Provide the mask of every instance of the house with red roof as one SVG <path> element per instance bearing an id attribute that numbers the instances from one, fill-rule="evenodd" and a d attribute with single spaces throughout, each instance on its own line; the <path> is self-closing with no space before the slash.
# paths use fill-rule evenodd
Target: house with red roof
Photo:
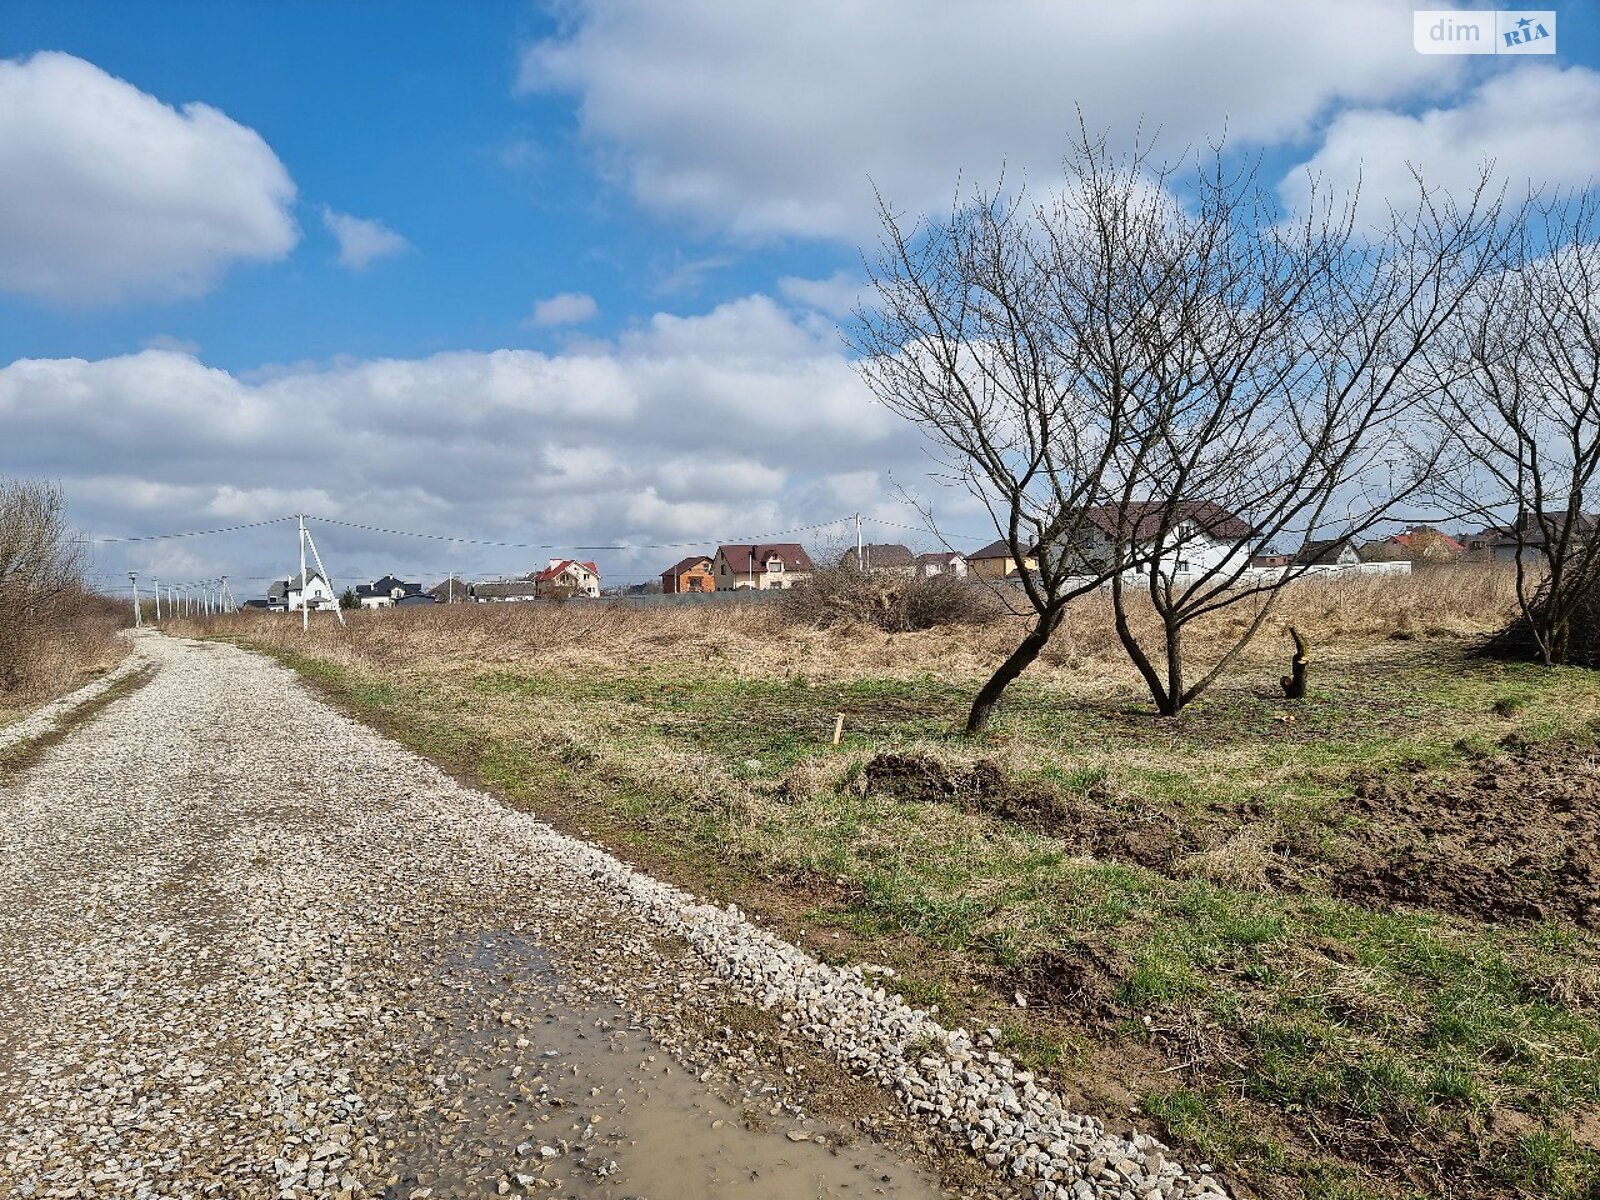
<path id="1" fill-rule="evenodd" d="M 770 544 L 725 544 L 718 547 L 714 562 L 715 587 L 717 591 L 746 589 L 767 590 L 789 588 L 808 581 L 814 567 L 805 550 L 797 543 L 774 543 Z"/>
<path id="2" fill-rule="evenodd" d="M 550 559 L 546 568 L 532 575 L 536 596 L 541 599 L 562 599 L 574 596 L 598 597 L 600 593 L 600 573 L 595 563 L 570 559 Z"/>

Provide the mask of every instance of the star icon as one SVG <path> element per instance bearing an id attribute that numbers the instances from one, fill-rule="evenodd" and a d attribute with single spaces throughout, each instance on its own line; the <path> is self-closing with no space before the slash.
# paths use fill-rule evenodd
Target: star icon
<path id="1" fill-rule="evenodd" d="M 1529 18 L 1523 17 L 1517 23 L 1519 27 L 1524 30 L 1532 23 Z"/>

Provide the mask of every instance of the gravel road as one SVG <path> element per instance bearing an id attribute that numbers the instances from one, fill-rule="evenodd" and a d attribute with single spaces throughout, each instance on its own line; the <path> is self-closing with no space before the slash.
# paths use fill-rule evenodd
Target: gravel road
<path id="1" fill-rule="evenodd" d="M 673 1198 L 870 1196 L 1221 1197 L 1222 1189 L 1200 1170 L 1186 1171 L 1149 1138 L 1122 1139 L 1075 1113 L 975 1038 L 902 1005 L 869 974 L 822 966 L 731 911 L 707 906 L 444 776 L 430 764 L 335 712 L 271 661 L 230 647 L 142 635 L 155 676 L 0 784 L 0 1196 L 443 1197 L 490 1195 Z M 941 1182 L 927 1164 L 942 1159 L 967 1165 Z"/>

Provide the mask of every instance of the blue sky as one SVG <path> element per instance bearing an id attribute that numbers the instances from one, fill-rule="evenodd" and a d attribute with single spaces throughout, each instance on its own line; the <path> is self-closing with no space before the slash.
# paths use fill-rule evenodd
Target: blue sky
<path id="1" fill-rule="evenodd" d="M 81 525 L 99 536 L 131 536 L 236 523 L 302 510 L 361 523 L 558 546 L 727 540 L 863 512 L 882 521 L 914 521 L 906 494 L 930 500 L 949 529 L 978 537 L 985 524 L 968 499 L 938 487 L 917 435 L 870 402 L 837 333 L 874 233 L 872 183 L 911 213 L 947 204 L 958 179 L 991 182 L 1002 168 L 1042 189 L 1078 112 L 1124 145 L 1141 120 L 1174 149 L 1222 132 L 1291 198 L 1303 168 L 1380 193 L 1401 187 L 1408 161 L 1452 187 L 1492 155 L 1508 177 L 1584 186 L 1600 166 L 1600 48 L 1593 4 L 1562 6 L 1553 58 L 1427 58 L 1411 50 L 1411 6 L 1378 0 L 1320 3 L 1143 1 L 1100 7 L 1018 0 L 995 4 L 601 0 L 536 3 L 0 3 L 0 472 L 60 479 Z M 542 566 L 544 553 L 418 543 L 329 526 L 324 535 L 336 575 L 486 573 Z M 271 531 L 226 538 L 101 545 L 97 568 L 253 578 L 284 572 L 292 548 Z M 610 581 L 659 572 L 677 553 L 644 548 L 599 555 Z"/>

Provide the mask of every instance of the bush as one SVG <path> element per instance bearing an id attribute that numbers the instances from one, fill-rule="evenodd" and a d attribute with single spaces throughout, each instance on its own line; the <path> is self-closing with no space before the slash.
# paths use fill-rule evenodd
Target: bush
<path id="1" fill-rule="evenodd" d="M 1565 664 L 1600 669 L 1600 578 L 1591 582 L 1581 594 L 1577 604 L 1570 616 Z M 1526 615 L 1520 614 L 1490 644 L 1491 653 L 1521 658 L 1539 658 L 1539 646 L 1532 624 Z M 1547 591 L 1542 588 L 1530 605 L 1536 616 L 1548 601 Z"/>
<path id="2" fill-rule="evenodd" d="M 114 637 L 121 622 L 119 610 L 110 602 L 85 593 L 82 580 L 82 555 L 66 524 L 64 499 L 59 489 L 49 483 L 0 479 L 0 708 L 7 698 L 29 698 L 54 693 L 75 682 L 78 671 L 85 665 L 113 655 Z"/>
<path id="3" fill-rule="evenodd" d="M 807 585 L 785 592 L 782 603 L 785 614 L 791 621 L 823 628 L 845 625 L 867 625 L 889 632 L 921 630 L 941 626 L 985 623 L 998 615 L 1002 607 L 988 589 L 979 584 L 948 575 L 897 574 L 889 572 L 863 572 L 851 567 L 823 567 L 814 571 Z"/>

